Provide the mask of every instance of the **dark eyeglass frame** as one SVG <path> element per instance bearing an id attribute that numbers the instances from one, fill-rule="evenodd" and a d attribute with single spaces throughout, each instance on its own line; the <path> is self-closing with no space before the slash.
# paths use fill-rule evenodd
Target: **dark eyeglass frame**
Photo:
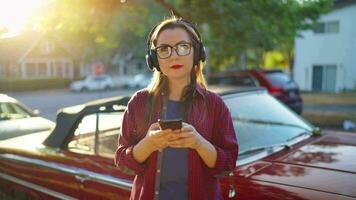
<path id="1" fill-rule="evenodd" d="M 155 50 L 159 58 L 163 59 L 167 59 L 167 58 L 171 57 L 173 51 L 171 50 L 173 49 L 175 50 L 178 56 L 184 56 L 189 55 L 193 46 L 193 44 L 189 42 L 180 42 L 173 46 L 167 45 L 169 44 L 162 45 L 158 47 L 155 48 Z M 184 54 L 180 54 L 178 50 L 179 46 L 180 45 L 189 45 L 189 49 L 188 52 Z M 159 53 L 159 49 L 164 47 L 168 47 L 169 51 L 169 52 L 168 56 L 161 56 Z"/>

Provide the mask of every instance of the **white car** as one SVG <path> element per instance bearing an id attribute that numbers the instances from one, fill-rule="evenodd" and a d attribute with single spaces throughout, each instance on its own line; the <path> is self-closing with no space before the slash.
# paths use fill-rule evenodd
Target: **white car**
<path id="1" fill-rule="evenodd" d="M 103 75 L 99 76 L 87 76 L 85 80 L 77 81 L 72 82 L 72 83 L 70 86 L 71 91 L 81 91 L 81 92 L 85 91 L 104 90 L 108 90 L 113 88 L 114 86 L 113 82 L 111 77 L 107 75 Z"/>
<path id="2" fill-rule="evenodd" d="M 131 88 L 142 88 L 147 87 L 150 83 L 152 79 L 152 74 L 136 74 L 133 79 L 127 82 L 126 87 Z"/>
<path id="3" fill-rule="evenodd" d="M 4 94 L 0 94 L 0 141 L 5 139 L 24 135 L 41 131 L 45 131 L 53 129 L 55 125 L 55 123 L 49 120 L 39 116 L 39 111 L 37 110 L 33 111 L 27 107 L 17 100 Z"/>

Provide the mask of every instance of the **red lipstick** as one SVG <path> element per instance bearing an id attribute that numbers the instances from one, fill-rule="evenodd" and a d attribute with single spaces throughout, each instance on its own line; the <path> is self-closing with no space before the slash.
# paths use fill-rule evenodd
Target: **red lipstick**
<path id="1" fill-rule="evenodd" d="M 175 64 L 170 67 L 174 69 L 178 69 L 184 66 L 179 64 Z"/>

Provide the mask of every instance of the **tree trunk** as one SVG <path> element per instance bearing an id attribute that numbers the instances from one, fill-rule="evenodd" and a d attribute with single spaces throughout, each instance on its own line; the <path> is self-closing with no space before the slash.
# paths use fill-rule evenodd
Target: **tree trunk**
<path id="1" fill-rule="evenodd" d="M 246 51 L 242 51 L 240 55 L 239 64 L 240 69 L 244 70 L 247 69 L 247 58 Z"/>

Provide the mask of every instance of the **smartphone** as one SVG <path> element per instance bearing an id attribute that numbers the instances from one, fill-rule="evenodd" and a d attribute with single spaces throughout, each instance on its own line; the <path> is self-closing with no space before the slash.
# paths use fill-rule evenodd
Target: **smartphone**
<path id="1" fill-rule="evenodd" d="M 159 127 L 160 125 L 161 130 L 168 129 L 176 130 L 177 129 L 181 129 L 182 127 L 182 119 L 174 119 L 166 120 L 158 119 Z"/>

